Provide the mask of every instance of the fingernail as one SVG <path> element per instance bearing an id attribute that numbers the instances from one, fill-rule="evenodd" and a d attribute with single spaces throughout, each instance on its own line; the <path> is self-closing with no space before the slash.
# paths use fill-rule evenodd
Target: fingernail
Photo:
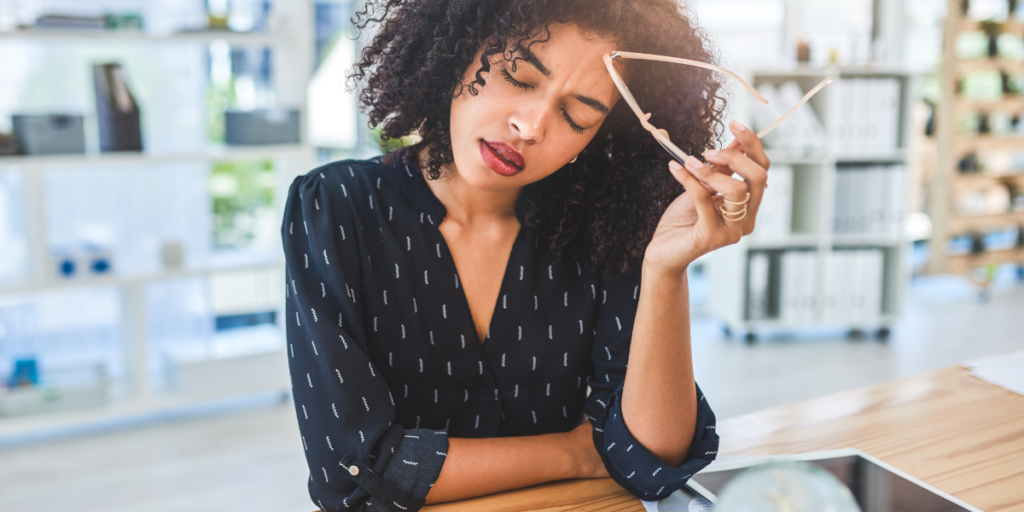
<path id="1" fill-rule="evenodd" d="M 682 168 L 682 167 L 677 161 L 673 160 L 671 160 L 668 165 L 670 169 L 674 170 L 678 170 Z"/>
<path id="2" fill-rule="evenodd" d="M 693 169 L 700 169 L 704 167 L 704 164 L 699 160 L 692 156 L 690 156 L 686 161 L 687 166 L 691 167 Z"/>
<path id="3" fill-rule="evenodd" d="M 737 131 L 741 132 L 747 130 L 747 128 L 741 123 L 737 121 L 733 120 L 731 123 L 732 127 Z"/>
<path id="4" fill-rule="evenodd" d="M 713 157 L 718 155 L 720 151 L 716 149 L 711 149 L 704 152 L 704 156 L 707 157 Z"/>

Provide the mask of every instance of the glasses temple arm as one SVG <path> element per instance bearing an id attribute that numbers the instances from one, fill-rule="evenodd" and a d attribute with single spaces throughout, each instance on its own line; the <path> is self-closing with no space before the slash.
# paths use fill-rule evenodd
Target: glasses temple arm
<path id="1" fill-rule="evenodd" d="M 794 106 L 787 112 L 769 126 L 761 131 L 757 134 L 758 138 L 762 138 L 776 128 L 802 106 L 812 97 L 822 89 L 834 82 L 835 78 L 833 77 L 828 77 L 811 90 Z"/>
<path id="2" fill-rule="evenodd" d="M 727 75 L 741 83 L 760 103 L 768 105 L 769 101 L 760 94 L 760 93 L 744 80 L 733 72 L 717 66 L 703 62 L 680 58 L 649 54 L 619 51 L 611 53 L 612 60 L 619 57 L 630 59 L 657 61 L 687 65 L 719 72 Z"/>

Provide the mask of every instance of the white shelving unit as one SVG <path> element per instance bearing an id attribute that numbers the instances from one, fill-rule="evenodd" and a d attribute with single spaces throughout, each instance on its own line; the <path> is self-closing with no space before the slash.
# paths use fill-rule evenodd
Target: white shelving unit
<path id="1" fill-rule="evenodd" d="M 0 300 L 83 287 L 117 289 L 120 296 L 122 355 L 126 372 L 126 391 L 101 407 L 16 417 L 0 417 L 0 445 L 61 432 L 89 430 L 107 425 L 149 421 L 154 418 L 219 407 L 260 396 L 282 396 L 290 390 L 283 337 L 279 349 L 229 357 L 211 357 L 179 367 L 179 377 L 193 380 L 176 391 L 154 391 L 150 371 L 152 345 L 148 338 L 146 288 L 152 284 L 188 278 L 201 278 L 247 271 L 269 272 L 268 276 L 279 275 L 285 268 L 280 250 L 248 254 L 214 255 L 198 267 L 66 280 L 55 279 L 50 271 L 45 178 L 48 172 L 71 170 L 100 170 L 121 168 L 145 174 L 149 166 L 183 163 L 214 163 L 220 161 L 273 159 L 276 173 L 275 208 L 278 219 L 283 211 L 283 200 L 293 177 L 314 167 L 317 153 L 308 143 L 303 126 L 302 143 L 294 145 L 238 147 L 213 146 L 199 151 L 172 153 L 130 153 L 0 157 L 0 169 L 21 173 L 23 217 L 29 245 L 29 271 L 23 280 L 0 283 Z M 314 69 L 314 20 L 311 2 L 274 1 L 274 27 L 280 29 L 271 33 L 247 34 L 214 31 L 153 36 L 142 32 L 114 32 L 28 30 L 0 33 L 0 44 L 10 41 L 30 41 L 34 44 L 104 45 L 116 49 L 118 44 L 151 43 L 157 45 L 183 45 L 201 52 L 213 41 L 224 41 L 233 46 L 264 46 L 273 51 L 273 88 L 278 105 L 300 109 L 304 125 L 306 119 L 307 85 Z M 283 318 L 283 298 L 277 308 L 277 318 Z"/>
<path id="2" fill-rule="evenodd" d="M 837 86 L 828 87 L 809 102 L 829 136 L 826 150 L 807 155 L 795 155 L 770 149 L 768 153 L 773 166 L 788 166 L 793 169 L 792 222 L 789 236 L 766 239 L 746 237 L 735 245 L 721 249 L 712 254 L 707 265 L 709 280 L 709 311 L 720 320 L 727 335 L 744 334 L 748 343 L 753 343 L 759 334 L 771 332 L 793 332 L 811 328 L 844 328 L 857 335 L 872 330 L 882 339 L 888 336 L 890 326 L 899 318 L 901 305 L 909 275 L 905 264 L 908 247 L 901 227 L 897 233 L 885 235 L 835 233 L 833 227 L 835 210 L 837 169 L 848 166 L 889 165 L 908 167 L 910 153 L 907 148 L 909 139 L 910 99 L 915 97 L 916 80 L 909 74 L 896 69 L 872 68 L 833 68 L 829 69 L 765 70 L 752 73 L 754 87 L 767 83 L 777 86 L 795 80 L 805 92 L 830 75 L 841 80 L 855 78 L 893 78 L 900 82 L 899 130 L 897 150 L 849 153 L 838 151 L 839 115 L 842 101 Z M 785 320 L 780 316 L 755 320 L 748 318 L 749 263 L 751 252 L 807 251 L 814 254 L 813 263 L 803 271 L 812 275 L 815 289 L 811 313 L 799 321 Z M 837 322 L 835 316 L 827 317 L 822 308 L 826 298 L 826 277 L 834 260 L 831 254 L 847 249 L 881 249 L 883 256 L 881 310 L 874 321 L 851 319 Z M 769 169 L 769 186 L 773 183 Z"/>

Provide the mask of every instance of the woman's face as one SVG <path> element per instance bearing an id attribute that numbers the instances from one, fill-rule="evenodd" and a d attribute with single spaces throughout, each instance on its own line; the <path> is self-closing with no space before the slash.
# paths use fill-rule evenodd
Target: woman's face
<path id="1" fill-rule="evenodd" d="M 479 94 L 473 95 L 466 90 L 452 101 L 450 124 L 455 173 L 473 188 L 485 191 L 496 191 L 519 188 L 547 177 L 577 156 L 592 139 L 620 95 L 604 67 L 602 56 L 616 49 L 611 41 L 586 34 L 573 25 L 551 25 L 551 38 L 547 42 L 534 44 L 527 59 L 519 59 L 515 69 L 499 55 L 492 58 L 490 71 L 483 74 L 488 85 L 478 88 Z M 464 74 L 463 83 L 470 84 L 479 69 L 482 49 Z"/>

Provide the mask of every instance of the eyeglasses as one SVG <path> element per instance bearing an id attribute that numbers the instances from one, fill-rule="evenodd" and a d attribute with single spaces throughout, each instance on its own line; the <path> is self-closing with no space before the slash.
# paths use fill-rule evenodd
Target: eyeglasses
<path id="1" fill-rule="evenodd" d="M 657 61 L 688 65 L 720 72 L 738 81 L 762 104 L 770 103 L 750 85 L 736 74 L 714 65 L 692 60 L 649 54 L 617 51 L 603 57 L 606 67 L 623 98 L 639 119 L 641 124 L 670 155 L 683 166 L 688 155 L 671 141 L 667 131 L 653 126 L 649 121 L 652 114 L 644 113 L 627 86 L 613 66 L 613 60 L 620 59 L 629 59 Z M 810 91 L 791 109 L 768 127 L 756 134 L 760 138 L 771 132 L 822 89 L 836 80 L 829 76 Z"/>

